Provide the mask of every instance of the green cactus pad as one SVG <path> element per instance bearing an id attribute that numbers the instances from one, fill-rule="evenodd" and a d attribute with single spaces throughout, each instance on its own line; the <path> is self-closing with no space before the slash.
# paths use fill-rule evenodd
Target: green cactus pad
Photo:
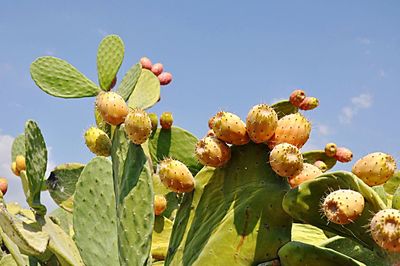
<path id="1" fill-rule="evenodd" d="M 97 95 L 101 91 L 97 86 L 97 85 L 87 78 L 74 67 L 67 62 L 61 59 L 49 56 L 37 58 L 31 65 L 30 70 L 32 79 L 34 80 L 37 86 L 50 95 L 63 98 L 73 98 L 92 97 Z"/>
<path id="2" fill-rule="evenodd" d="M 20 174 L 21 181 L 24 193 L 28 202 L 29 202 L 29 198 L 31 197 L 31 193 L 29 191 L 29 183 L 28 178 L 26 174 L 26 171 L 21 171 Z"/>
<path id="3" fill-rule="evenodd" d="M 49 218 L 45 216 L 45 223 L 43 227 L 43 230 L 48 233 L 50 238 L 48 248 L 52 253 L 56 255 L 57 259 L 61 262 L 61 265 L 70 266 L 75 266 L 84 265 L 82 259 L 78 250 L 72 238 L 68 235 L 57 225 Z"/>
<path id="4" fill-rule="evenodd" d="M 164 260 L 166 256 L 168 250 L 168 246 L 172 230 L 173 225 L 172 221 L 162 216 L 156 216 L 155 219 L 153 232 L 152 239 L 151 253 L 154 260 Z"/>
<path id="5" fill-rule="evenodd" d="M 313 164 L 317 161 L 323 161 L 326 165 L 328 170 L 334 167 L 337 161 L 335 158 L 329 157 L 326 155 L 324 151 L 320 150 L 313 150 L 315 151 L 311 151 L 303 153 L 303 158 L 305 163 Z"/>
<path id="6" fill-rule="evenodd" d="M 282 266 L 293 266 L 297 265 L 318 266 L 336 266 L 340 265 L 353 266 L 366 266 L 366 265 L 351 258 L 338 252 L 331 249 L 316 246 L 300 242 L 292 241 L 283 246 L 279 251 L 279 255 L 280 261 Z"/>
<path id="7" fill-rule="evenodd" d="M 72 212 L 73 206 L 73 195 L 75 191 L 76 184 L 83 169 L 85 165 L 78 163 L 67 163 L 58 166 L 51 172 L 49 177 L 46 181 L 49 193 L 55 202 L 61 207 L 68 211 Z"/>
<path id="8" fill-rule="evenodd" d="M 56 209 L 50 213 L 49 217 L 54 220 L 56 220 L 59 222 L 57 223 L 61 228 L 62 230 L 72 237 L 74 233 L 73 230 L 73 215 L 69 212 L 61 208 L 58 208 Z"/>
<path id="9" fill-rule="evenodd" d="M 332 249 L 343 254 L 361 262 L 369 266 L 383 266 L 390 265 L 385 259 L 379 256 L 372 251 L 353 241 L 351 239 L 338 236 L 328 239 L 320 245 L 320 246 Z"/>
<path id="10" fill-rule="evenodd" d="M 160 83 L 157 77 L 150 71 L 146 69 L 142 69 L 141 74 L 136 84 L 134 89 L 129 98 L 128 103 L 129 108 L 138 108 L 145 109 L 149 108 L 155 104 L 160 98 Z"/>
<path id="11" fill-rule="evenodd" d="M 3 231 L 1 227 L 0 228 L 0 235 L 2 239 L 2 241 L 5 246 L 10 253 L 10 255 L 13 259 L 15 263 L 15 265 L 22 266 L 23 266 L 27 265 L 18 247 Z M 1 264 L 4 263 L 2 258 L 2 260 L 0 261 L 0 265 L 12 265 L 10 264 Z"/>
<path id="12" fill-rule="evenodd" d="M 85 265 L 90 266 L 103 265 L 105 261 L 109 265 L 119 265 L 118 254 L 117 224 L 116 215 L 116 203 L 113 191 L 113 182 L 111 162 L 107 158 L 98 156 L 94 158 L 85 166 L 77 183 L 74 198 L 74 204 L 73 223 L 75 234 L 75 240 Z"/>
<path id="13" fill-rule="evenodd" d="M 142 72 L 142 67 L 140 63 L 136 64 L 130 68 L 123 78 L 119 86 L 118 85 L 117 93 L 126 101 L 128 100 L 137 83 L 138 80 Z"/>
<path id="14" fill-rule="evenodd" d="M 290 103 L 290 101 L 286 100 L 282 100 L 284 101 L 281 101 L 271 105 L 272 108 L 274 109 L 278 116 L 278 119 L 282 118 L 284 116 L 298 112 L 298 108 Z"/>
<path id="15" fill-rule="evenodd" d="M 392 195 L 393 195 L 398 187 L 399 187 L 400 183 L 400 171 L 397 171 L 390 179 L 383 184 L 383 186 L 386 192 Z"/>
<path id="16" fill-rule="evenodd" d="M 375 191 L 385 204 L 387 207 L 389 203 L 387 195 L 382 185 L 378 185 L 380 186 L 374 186 L 371 188 Z"/>
<path id="17" fill-rule="evenodd" d="M 153 163 L 155 164 L 164 159 L 168 157 L 178 160 L 184 163 L 194 175 L 203 167 L 197 160 L 194 153 L 196 144 L 198 140 L 194 135 L 187 131 L 178 127 L 173 127 L 169 130 L 161 129 L 159 128 L 155 133 L 151 135 L 148 141 L 149 149 Z"/>
<path id="18" fill-rule="evenodd" d="M 28 203 L 38 214 L 43 215 L 46 213 L 46 207 L 40 203 L 40 195 L 44 181 L 45 174 L 47 166 L 47 151 L 45 142 L 41 132 L 36 122 L 29 120 L 25 123 L 25 128 L 26 168 L 26 174 L 28 178 L 29 188 L 29 196 L 27 199 Z"/>
<path id="19" fill-rule="evenodd" d="M 0 266 L 26 266 L 28 265 L 26 261 L 24 260 L 23 260 L 21 265 L 21 261 L 19 261 L 17 262 L 14 257 L 10 254 L 7 254 L 2 257 L 1 258 L 0 262 Z"/>
<path id="20" fill-rule="evenodd" d="M 397 189 L 393 195 L 392 202 L 392 208 L 400 210 L 400 187 L 398 188 Z"/>
<path id="21" fill-rule="evenodd" d="M 241 146 L 232 146 L 232 156 L 227 165 L 221 168 L 204 168 L 195 177 L 196 183 L 194 191 L 185 195 L 175 220 L 168 253 L 165 265 L 175 265 L 179 264 L 188 265 L 252 265 L 276 258 L 278 249 L 290 240 L 292 220 L 283 210 L 281 205 L 284 194 L 290 189 L 288 183 L 281 177 L 276 175 L 267 163 L 269 150 L 263 145 L 249 144 Z"/>
<path id="22" fill-rule="evenodd" d="M 314 226 L 307 224 L 293 223 L 292 228 L 292 241 L 297 241 L 309 244 L 315 245 L 319 245 L 328 239 L 322 230 Z"/>
<path id="23" fill-rule="evenodd" d="M 124 44 L 122 40 L 119 36 L 115 35 L 108 35 L 103 39 L 99 45 L 97 55 L 97 66 L 99 82 L 101 89 L 108 91 L 110 90 L 110 87 L 122 63 L 124 56 L 125 49 Z"/>
<path id="24" fill-rule="evenodd" d="M 14 162 L 15 161 L 17 156 L 20 155 L 26 156 L 25 155 L 25 136 L 23 133 L 15 138 L 12 145 L 11 154 L 12 162 Z"/>
<path id="25" fill-rule="evenodd" d="M 282 205 L 286 212 L 290 214 L 293 218 L 318 227 L 321 229 L 330 231 L 337 234 L 352 238 L 364 245 L 370 248 L 376 248 L 377 246 L 369 234 L 366 234 L 364 226 L 368 224 L 373 214 L 382 209 L 387 207 L 374 190 L 364 183 L 357 177 L 353 174 L 348 172 L 340 171 L 339 172 L 327 173 L 320 176 L 312 180 L 304 182 L 294 189 L 290 190 L 285 196 Z M 328 223 L 324 215 L 321 219 L 321 203 L 326 196 L 332 191 L 339 189 L 351 189 L 360 193 L 365 197 L 365 206 L 362 215 L 352 223 L 345 225 L 340 225 L 332 223 Z"/>

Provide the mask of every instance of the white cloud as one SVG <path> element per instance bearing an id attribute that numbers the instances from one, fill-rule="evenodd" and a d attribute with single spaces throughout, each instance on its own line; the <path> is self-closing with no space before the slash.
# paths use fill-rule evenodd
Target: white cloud
<path id="1" fill-rule="evenodd" d="M 366 109 L 372 106 L 373 99 L 372 95 L 364 93 L 365 94 L 361 94 L 358 96 L 351 98 L 351 104 L 352 105 L 343 107 L 339 116 L 339 121 L 344 124 L 348 124 L 351 123 L 354 117 L 358 112 L 361 109 Z"/>
<path id="2" fill-rule="evenodd" d="M 320 124 L 316 126 L 319 134 L 325 136 L 329 135 L 331 132 L 330 128 L 326 125 L 322 124 Z"/>

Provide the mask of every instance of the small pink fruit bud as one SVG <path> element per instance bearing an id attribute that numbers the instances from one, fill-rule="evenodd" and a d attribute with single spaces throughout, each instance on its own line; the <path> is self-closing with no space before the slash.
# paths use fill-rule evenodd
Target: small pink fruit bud
<path id="1" fill-rule="evenodd" d="M 169 84 L 172 80 L 172 74 L 168 72 L 164 72 L 159 75 L 158 74 L 158 78 L 159 80 L 161 85 L 165 85 Z"/>
<path id="2" fill-rule="evenodd" d="M 151 69 L 151 70 L 156 76 L 160 75 L 163 71 L 163 65 L 161 63 L 157 63 L 153 65 Z"/>
<path id="3" fill-rule="evenodd" d="M 297 89 L 299 90 L 294 90 L 291 94 L 289 100 L 294 106 L 299 107 L 300 103 L 306 98 L 305 92 L 303 90 Z"/>
<path id="4" fill-rule="evenodd" d="M 317 108 L 319 104 L 319 100 L 317 98 L 313 97 L 306 97 L 300 104 L 298 107 L 302 110 L 311 110 Z"/>
<path id="5" fill-rule="evenodd" d="M 149 58 L 145 57 L 142 57 L 140 60 L 140 64 L 143 66 L 141 67 L 149 70 L 153 69 L 152 68 L 152 63 Z"/>
<path id="6" fill-rule="evenodd" d="M 336 151 L 335 157 L 339 162 L 346 163 L 351 161 L 353 157 L 352 151 L 344 147 L 338 147 Z"/>
<path id="7" fill-rule="evenodd" d="M 8 187 L 8 180 L 5 178 L 0 178 L 0 190 L 4 196 L 6 194 Z"/>

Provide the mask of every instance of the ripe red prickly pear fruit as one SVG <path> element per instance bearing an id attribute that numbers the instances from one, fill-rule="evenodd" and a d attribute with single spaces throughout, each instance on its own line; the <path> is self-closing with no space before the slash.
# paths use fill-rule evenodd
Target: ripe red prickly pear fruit
<path id="1" fill-rule="evenodd" d="M 375 214 L 371 221 L 370 226 L 371 234 L 375 242 L 384 249 L 389 251 L 396 252 L 400 252 L 400 211 L 396 209 L 384 209 Z"/>
<path id="2" fill-rule="evenodd" d="M 300 103 L 306 98 L 306 95 L 304 91 L 299 89 L 295 90 L 291 93 L 289 100 L 294 106 L 299 107 Z"/>
<path id="3" fill-rule="evenodd" d="M 364 208 L 364 197 L 358 192 L 352 190 L 346 189 L 341 189 L 332 192 L 325 198 L 323 203 L 321 207 L 323 212 L 329 221 L 338 224 L 348 224 L 355 221 L 362 213 Z"/>
<path id="4" fill-rule="evenodd" d="M 160 85 L 168 85 L 172 80 L 172 74 L 168 72 L 164 72 L 159 75 L 158 76 L 159 82 L 160 80 Z"/>
<path id="5" fill-rule="evenodd" d="M 5 178 L 1 177 L 0 180 L 0 190 L 3 196 L 4 195 L 5 195 L 7 191 L 8 187 L 8 180 Z"/>
<path id="6" fill-rule="evenodd" d="M 325 172 L 326 172 L 328 168 L 325 162 L 318 160 L 319 161 L 315 161 L 313 165 L 317 167 L 320 171 L 324 173 Z"/>
<path id="7" fill-rule="evenodd" d="M 91 127 L 85 132 L 84 137 L 86 146 L 88 147 L 91 152 L 99 156 L 105 156 L 107 157 L 111 155 L 111 148 L 112 144 L 110 139 L 108 135 L 103 131 L 98 128 L 94 127 Z"/>
<path id="8" fill-rule="evenodd" d="M 186 165 L 179 161 L 168 158 L 159 163 L 159 175 L 160 179 L 165 186 L 171 190 L 178 193 L 193 191 L 195 182 L 193 177 Z"/>
<path id="9" fill-rule="evenodd" d="M 140 63 L 143 69 L 144 68 L 150 70 L 152 69 L 152 63 L 149 58 L 145 57 L 143 57 L 140 59 Z"/>
<path id="10" fill-rule="evenodd" d="M 205 137 L 197 142 L 195 149 L 195 154 L 200 163 L 204 165 L 215 167 L 220 167 L 224 165 L 228 162 L 231 157 L 231 152 L 230 148 L 227 144 L 220 140 L 214 137 Z"/>
<path id="11" fill-rule="evenodd" d="M 317 108 L 319 104 L 319 100 L 317 98 L 313 97 L 306 97 L 300 104 L 298 107 L 302 110 L 311 110 Z"/>
<path id="12" fill-rule="evenodd" d="M 246 119 L 246 126 L 247 132 L 251 140 L 256 143 L 263 143 L 270 139 L 273 136 L 277 126 L 278 117 L 274 109 L 269 106 L 265 104 L 260 104 L 252 107 L 249 112 Z"/>
<path id="13" fill-rule="evenodd" d="M 26 164 L 25 157 L 22 155 L 17 155 L 16 158 L 15 163 L 16 161 L 16 168 L 18 172 L 22 172 L 20 171 L 26 170 Z"/>
<path id="14" fill-rule="evenodd" d="M 157 130 L 158 124 L 158 116 L 154 113 L 149 113 L 148 115 L 151 121 L 152 128 L 152 132 L 153 131 Z"/>
<path id="15" fill-rule="evenodd" d="M 282 143 L 275 146 L 270 153 L 269 160 L 270 165 L 274 172 L 283 177 L 297 176 L 302 170 L 303 168 L 303 157 L 299 150 L 296 146 L 286 143 Z"/>
<path id="16" fill-rule="evenodd" d="M 281 143 L 288 143 L 300 148 L 306 143 L 310 135 L 311 129 L 311 124 L 304 116 L 299 113 L 287 115 L 278 120 L 278 124 L 274 135 L 268 142 L 268 146 L 271 148 Z"/>
<path id="17" fill-rule="evenodd" d="M 344 163 L 350 162 L 352 160 L 353 156 L 352 151 L 344 147 L 338 147 L 336 151 L 335 156 L 334 156 L 337 161 Z"/>
<path id="18" fill-rule="evenodd" d="M 246 130 L 246 126 L 244 122 L 236 115 L 228 112 L 220 112 L 216 114 L 213 125 L 213 130 L 217 137 L 217 138 L 230 144 L 238 145 L 242 145 L 247 144 L 250 140 Z"/>
<path id="19" fill-rule="evenodd" d="M 14 162 L 16 161 L 12 162 L 11 167 L 11 169 L 14 174 L 14 175 L 19 176 L 20 176 L 20 170 L 19 172 L 16 166 L 16 162 Z"/>
<path id="20" fill-rule="evenodd" d="M 167 206 L 167 201 L 164 195 L 155 195 L 154 200 L 154 211 L 157 216 L 162 214 L 165 210 Z"/>
<path id="21" fill-rule="evenodd" d="M 163 130 L 164 129 L 170 129 L 172 127 L 173 121 L 173 117 L 171 112 L 163 112 L 160 117 L 160 124 Z"/>
<path id="22" fill-rule="evenodd" d="M 139 108 L 134 108 L 136 109 L 131 109 L 126 117 L 125 122 L 125 131 L 129 139 L 135 144 L 139 145 L 143 143 L 147 140 L 151 133 L 152 127 L 151 121 L 147 113 Z"/>
<path id="23" fill-rule="evenodd" d="M 352 172 L 370 186 L 380 185 L 386 182 L 394 173 L 396 169 L 396 164 L 394 158 L 390 155 L 380 152 L 376 152 L 367 155 L 360 159 L 353 165 Z"/>
<path id="24" fill-rule="evenodd" d="M 304 162 L 302 171 L 298 174 L 294 176 L 289 177 L 289 183 L 292 188 L 294 188 L 306 181 L 309 180 L 313 179 L 323 174 L 321 170 L 317 167 L 311 164 L 305 163 Z"/>
<path id="25" fill-rule="evenodd" d="M 112 125 L 118 125 L 124 122 L 125 117 L 128 113 L 128 107 L 123 98 L 118 94 L 114 92 L 110 91 L 111 92 L 102 92 L 97 96 L 96 101 L 96 106 L 98 110 L 104 121 Z"/>
<path id="26" fill-rule="evenodd" d="M 336 154 L 337 149 L 337 145 L 334 143 L 328 143 L 327 145 L 326 143 L 325 150 L 325 154 L 329 157 L 334 157 Z"/>
<path id="27" fill-rule="evenodd" d="M 151 71 L 157 76 L 161 74 L 163 71 L 163 65 L 161 63 L 157 63 L 155 64 L 151 67 Z"/>

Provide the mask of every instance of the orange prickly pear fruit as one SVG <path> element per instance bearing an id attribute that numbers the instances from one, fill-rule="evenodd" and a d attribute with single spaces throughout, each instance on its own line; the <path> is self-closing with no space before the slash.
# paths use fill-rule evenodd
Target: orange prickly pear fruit
<path id="1" fill-rule="evenodd" d="M 167 206 L 167 201 L 164 195 L 155 195 L 154 200 L 154 211 L 157 216 L 162 214 L 165 210 Z"/>
<path id="2" fill-rule="evenodd" d="M 20 172 L 24 170 L 26 170 L 26 164 L 25 157 L 22 155 L 17 155 L 16 158 L 15 163 L 16 161 L 16 170 L 17 168 L 18 172 Z"/>
<path id="3" fill-rule="evenodd" d="M 303 168 L 303 157 L 299 150 L 296 146 L 286 143 L 282 143 L 275 146 L 270 153 L 269 162 L 273 171 L 279 175 L 283 177 L 297 176 L 302 170 Z"/>
<path id="4" fill-rule="evenodd" d="M 352 151 L 344 147 L 338 147 L 336 151 L 335 156 L 334 156 L 337 161 L 344 163 L 350 162 L 352 160 L 353 156 Z"/>
<path id="5" fill-rule="evenodd" d="M 260 104 L 252 107 L 247 116 L 246 121 L 246 126 L 247 132 L 251 140 L 256 143 L 263 143 L 270 139 L 274 134 L 277 127 L 278 117 L 274 109 L 269 106 L 265 104 Z"/>
<path id="6" fill-rule="evenodd" d="M 173 121 L 173 117 L 171 112 L 163 112 L 160 117 L 160 124 L 163 130 L 164 129 L 170 129 L 172 127 Z"/>
<path id="7" fill-rule="evenodd" d="M 289 183 L 292 188 L 296 187 L 302 183 L 308 180 L 313 179 L 319 176 L 324 173 L 319 169 L 319 168 L 311 164 L 305 163 L 304 162 L 302 171 L 298 174 L 294 176 L 289 177 Z"/>
<path id="8" fill-rule="evenodd" d="M 146 112 L 138 108 L 134 108 L 136 109 L 131 109 L 125 119 L 125 131 L 129 139 L 135 144 L 139 145 L 145 142 L 151 134 L 152 128 L 151 120 Z"/>
<path id="9" fill-rule="evenodd" d="M 205 137 L 197 142 L 195 149 L 195 154 L 200 163 L 204 165 L 215 167 L 220 167 L 227 163 L 231 156 L 231 152 L 230 148 L 227 144 L 220 140 L 214 137 Z"/>
<path id="10" fill-rule="evenodd" d="M 321 207 L 323 212 L 329 221 L 338 224 L 348 224 L 354 221 L 362 214 L 364 207 L 364 197 L 358 192 L 352 190 L 346 189 L 342 189 L 334 191 L 327 196 L 324 201 Z"/>
<path id="11" fill-rule="evenodd" d="M 213 130 L 211 129 L 210 128 L 207 132 L 206 137 L 216 137 L 216 136 Z"/>
<path id="12" fill-rule="evenodd" d="M 394 173 L 396 169 L 396 162 L 392 156 L 381 152 L 376 152 L 367 155 L 360 159 L 354 164 L 352 168 L 352 172 L 370 186 L 380 185 L 386 182 Z"/>
<path id="13" fill-rule="evenodd" d="M 159 175 L 160 179 L 165 186 L 171 190 L 178 193 L 193 191 L 195 182 L 193 176 L 185 164 L 177 160 L 167 158 L 159 163 Z"/>
<path id="14" fill-rule="evenodd" d="M 250 140 L 246 130 L 246 126 L 244 122 L 236 115 L 228 112 L 219 112 L 215 117 L 213 125 L 213 130 L 217 137 L 217 138 L 230 144 L 238 145 L 242 145 L 247 144 Z"/>
<path id="15" fill-rule="evenodd" d="M 172 74 L 168 72 L 164 72 L 158 75 L 159 82 L 160 80 L 160 85 L 168 85 L 172 80 Z"/>
<path id="16" fill-rule="evenodd" d="M 150 70 L 152 69 L 152 63 L 149 58 L 145 57 L 143 57 L 140 59 L 140 63 L 143 69 L 144 68 Z"/>
<path id="17" fill-rule="evenodd" d="M 124 120 L 128 113 L 128 107 L 123 98 L 118 94 L 114 92 L 111 91 L 107 92 L 102 92 L 97 96 L 96 101 L 96 106 L 98 110 L 104 121 L 112 125 L 118 125 L 124 122 Z"/>
<path id="18" fill-rule="evenodd" d="M 384 209 L 375 214 L 371 221 L 370 226 L 371 233 L 372 237 L 376 243 L 384 249 L 389 251 L 396 252 L 400 252 L 400 211 L 396 209 Z"/>
<path id="19" fill-rule="evenodd" d="M 313 97 L 306 97 L 300 104 L 298 107 L 302 110 L 311 110 L 317 108 L 319 104 L 319 100 L 317 98 Z"/>
<path id="20" fill-rule="evenodd" d="M 326 143 L 325 150 L 325 154 L 329 157 L 334 157 L 336 154 L 337 149 L 337 145 L 334 143 L 328 143 L 327 145 Z"/>
<path id="21" fill-rule="evenodd" d="M 306 95 L 304 91 L 299 89 L 295 90 L 291 93 L 289 100 L 294 106 L 299 107 L 300 103 L 306 98 Z"/>
<path id="22" fill-rule="evenodd" d="M 155 64 L 151 67 L 151 71 L 157 76 L 161 74 L 163 71 L 163 65 L 161 63 L 157 63 Z"/>

